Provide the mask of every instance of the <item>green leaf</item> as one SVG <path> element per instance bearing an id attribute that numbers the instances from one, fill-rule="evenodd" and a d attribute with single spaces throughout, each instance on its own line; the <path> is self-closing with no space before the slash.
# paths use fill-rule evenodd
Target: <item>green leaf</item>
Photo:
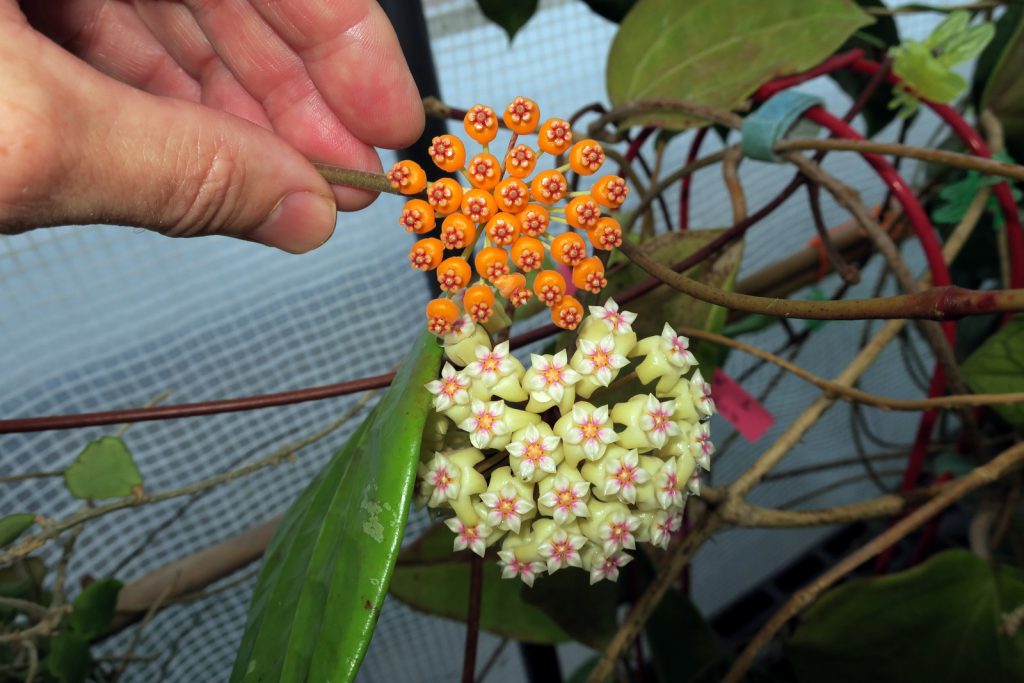
<path id="1" fill-rule="evenodd" d="M 725 325 L 728 310 L 695 299 L 665 285 L 660 285 L 627 306 L 629 310 L 639 314 L 633 326 L 639 338 L 660 334 L 666 322 L 674 327 L 687 326 L 720 333 Z M 643 247 L 659 262 L 670 266 L 683 260 L 722 234 L 723 229 L 695 229 L 666 233 L 643 243 Z M 715 256 L 702 262 L 686 272 L 688 276 L 725 291 L 732 291 L 742 259 L 743 242 L 735 242 Z M 608 292 L 623 291 L 634 284 L 649 279 L 647 272 L 618 257 L 608 269 Z M 710 377 L 714 368 L 720 363 L 720 348 L 716 345 L 696 340 L 690 347 L 698 359 L 703 376 Z"/>
<path id="2" fill-rule="evenodd" d="M 1024 681 L 1024 629 L 1009 635 L 1003 628 L 1002 617 L 1024 604 L 1024 572 L 1009 567 L 992 565 L 966 550 L 952 550 L 937 555 L 923 565 L 889 577 L 854 580 L 829 592 L 809 609 L 785 649 L 801 683 L 935 683 Z"/>
<path id="3" fill-rule="evenodd" d="M 62 683 L 81 683 L 86 680 L 93 668 L 94 662 L 90 654 L 87 639 L 79 634 L 70 632 L 62 632 L 50 641 L 50 649 L 47 658 L 47 668 L 50 674 Z"/>
<path id="4" fill-rule="evenodd" d="M 439 524 L 432 527 L 401 552 L 389 588 L 392 595 L 416 610 L 465 622 L 467 617 L 470 556 L 468 551 L 453 553 L 453 533 L 443 525 Z M 484 630 L 516 640 L 546 644 L 566 641 L 570 637 L 539 609 L 522 601 L 520 597 L 520 581 L 502 579 L 497 563 L 491 556 L 484 560 L 481 600 L 480 627 Z"/>
<path id="5" fill-rule="evenodd" d="M 699 611 L 686 596 L 672 588 L 667 593 L 646 624 L 645 631 L 651 651 L 651 660 L 660 681 L 684 683 L 695 681 L 718 681 L 723 671 L 719 670 L 724 661 L 717 638 Z"/>
<path id="6" fill-rule="evenodd" d="M 69 627 L 88 641 L 109 631 L 113 619 L 118 596 L 123 584 L 119 581 L 114 579 L 105 579 L 92 582 L 78 595 L 73 604 L 73 610 L 67 619 Z"/>
<path id="7" fill-rule="evenodd" d="M 573 639 L 596 649 L 603 649 L 617 629 L 616 610 L 619 600 L 620 587 L 616 583 L 601 581 L 594 585 L 590 585 L 588 572 L 577 570 L 564 570 L 554 574 L 538 576 L 533 587 L 522 586 L 521 600 L 542 610 Z"/>
<path id="8" fill-rule="evenodd" d="M 422 434 L 432 399 L 423 386 L 438 375 L 441 349 L 434 336 L 424 332 L 378 405 L 285 514 L 266 552 L 230 681 L 292 683 L 311 681 L 347 682 L 354 678 L 370 640 L 397 556 L 414 483 Z"/>
<path id="9" fill-rule="evenodd" d="M 864 27 L 854 33 L 836 52 L 844 52 L 857 48 L 862 49 L 869 55 L 881 58 L 888 49 L 900 42 L 897 25 L 893 16 L 875 16 L 875 23 Z M 868 100 L 861 113 L 866 125 L 868 137 L 872 137 L 886 127 L 894 117 L 894 113 L 888 108 L 888 103 L 892 96 L 891 88 L 883 82 Z M 864 89 L 871 80 L 870 76 L 857 74 L 847 69 L 843 69 L 829 75 L 855 102 Z M 886 7 L 882 0 L 857 0 L 859 6 L 877 8 Z"/>
<path id="10" fill-rule="evenodd" d="M 510 41 L 512 41 L 516 33 L 526 24 L 536 11 L 538 4 L 538 0 L 477 0 L 478 5 L 484 15 L 491 21 L 505 30 L 508 35 Z"/>
<path id="11" fill-rule="evenodd" d="M 0 519 L 0 548 L 5 547 L 12 543 L 34 523 L 35 516 L 30 513 L 17 513 L 6 516 Z"/>
<path id="12" fill-rule="evenodd" d="M 637 0 L 583 0 L 593 12 L 607 19 L 616 23 L 620 23 L 629 11 L 636 3 Z"/>
<path id="13" fill-rule="evenodd" d="M 43 582 L 46 574 L 46 566 L 42 559 L 33 556 L 15 561 L 12 565 L 0 568 L 0 596 L 25 599 L 37 602 L 41 602 Z"/>
<path id="14" fill-rule="evenodd" d="M 976 393 L 1003 393 L 1019 391 L 1024 384 L 1024 316 L 1018 315 L 1011 319 L 1009 323 L 993 335 L 972 354 L 967 359 L 960 368 L 966 384 Z M 1013 425 L 1024 425 L 1024 405 L 1013 404 L 992 406 L 992 409 Z"/>
<path id="15" fill-rule="evenodd" d="M 137 486 L 142 486 L 142 478 L 126 445 L 119 437 L 106 436 L 88 444 L 64 474 L 65 485 L 74 497 L 85 499 L 98 499 L 124 497 L 132 494 Z"/>
<path id="16" fill-rule="evenodd" d="M 1024 159 L 1024 75 L 1020 67 L 1024 62 L 1024 7 L 1016 5 L 1007 8 L 997 25 L 996 37 L 979 59 L 975 78 L 986 78 L 980 96 L 979 110 L 990 109 L 1002 124 L 1008 148 L 1013 156 Z M 988 68 L 982 72 L 983 65 Z"/>
<path id="17" fill-rule="evenodd" d="M 634 101 L 658 99 L 679 99 L 726 109 L 735 108 L 757 88 L 775 77 L 808 69 L 821 62 L 859 28 L 874 21 L 849 0 L 778 0 L 756 4 L 746 0 L 639 0 L 623 21 L 612 43 L 606 71 L 607 89 L 613 105 Z M 654 113 L 633 119 L 622 125 L 648 125 L 679 129 L 703 123 L 680 114 Z"/>

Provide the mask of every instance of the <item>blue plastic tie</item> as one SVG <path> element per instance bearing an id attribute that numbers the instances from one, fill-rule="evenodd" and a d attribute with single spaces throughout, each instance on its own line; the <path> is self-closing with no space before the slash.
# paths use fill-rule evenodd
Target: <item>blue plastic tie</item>
<path id="1" fill-rule="evenodd" d="M 782 161 L 773 151 L 773 146 L 776 141 L 785 137 L 800 119 L 801 115 L 810 108 L 825 103 L 821 98 L 792 90 L 785 90 L 766 100 L 758 110 L 743 120 L 741 145 L 742 151 L 746 157 L 763 161 L 778 163 Z"/>

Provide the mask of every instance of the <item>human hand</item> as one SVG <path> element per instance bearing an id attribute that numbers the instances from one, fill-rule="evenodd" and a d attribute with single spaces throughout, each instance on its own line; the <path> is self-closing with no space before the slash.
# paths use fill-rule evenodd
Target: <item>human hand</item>
<path id="1" fill-rule="evenodd" d="M 422 132 L 424 112 L 392 28 L 375 0 L 50 0 L 43 2 L 0 1 L 0 232 L 12 233 L 45 226 L 84 223 L 110 223 L 147 227 L 174 237 L 223 233 L 299 253 L 318 247 L 332 234 L 337 210 L 355 210 L 373 201 L 373 193 L 328 185 L 308 160 L 378 172 L 381 164 L 372 146 L 396 148 L 411 144 Z"/>

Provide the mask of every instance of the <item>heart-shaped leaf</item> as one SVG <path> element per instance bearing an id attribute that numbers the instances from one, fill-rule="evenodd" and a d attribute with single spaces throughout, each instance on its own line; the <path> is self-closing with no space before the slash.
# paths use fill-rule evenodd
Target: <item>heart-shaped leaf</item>
<path id="1" fill-rule="evenodd" d="M 518 30 L 527 23 L 537 10 L 538 0 L 517 0 L 513 2 L 506 0 L 477 0 L 478 5 L 485 16 L 490 20 L 505 30 L 508 36 L 511 42 Z"/>
<path id="2" fill-rule="evenodd" d="M 1024 572 L 1007 566 L 996 566 L 965 550 L 951 550 L 936 556 L 924 564 L 909 571 L 887 577 L 857 580 L 830 591 L 807 612 L 793 637 L 787 642 L 786 651 L 801 683 L 904 683 L 921 682 L 968 683 L 1024 680 L 1024 629 L 1006 629 L 1003 618 L 1024 604 Z"/>
<path id="3" fill-rule="evenodd" d="M 88 444 L 64 474 L 65 485 L 74 497 L 84 499 L 100 499 L 130 496 L 137 487 L 142 485 L 142 478 L 126 445 L 119 437 L 106 436 Z"/>
<path id="4" fill-rule="evenodd" d="M 859 28 L 874 21 L 850 0 L 776 0 L 752 3 L 748 0 L 640 0 L 623 20 L 610 51 L 606 73 L 608 94 L 614 105 L 640 100 L 679 99 L 727 109 L 735 108 L 756 89 L 773 78 L 811 68 L 826 58 Z M 655 112 L 624 123 L 677 129 L 705 123 L 683 115 Z"/>
<path id="5" fill-rule="evenodd" d="M 415 477 L 423 428 L 432 403 L 424 385 L 437 376 L 442 351 L 433 335 L 424 333 L 379 403 L 322 472 L 289 508 L 269 545 L 257 583 L 246 627 L 230 681 L 237 683 L 297 683 L 309 681 L 352 681 L 371 638 L 400 546 Z"/>
<path id="6" fill-rule="evenodd" d="M 453 553 L 453 533 L 443 525 L 439 524 L 430 528 L 412 544 L 401 552 L 389 588 L 392 595 L 416 610 L 465 622 L 467 617 L 470 558 L 469 551 Z M 520 581 L 503 579 L 494 558 L 488 557 L 484 563 L 481 599 L 480 628 L 516 640 L 546 644 L 566 641 L 570 637 L 541 610 L 520 600 Z"/>
<path id="7" fill-rule="evenodd" d="M 118 595 L 123 584 L 119 580 L 109 579 L 92 582 L 78 595 L 73 604 L 73 610 L 68 618 L 68 625 L 79 635 L 86 639 L 90 640 L 107 632 L 112 622 L 115 612 Z"/>
<path id="8" fill-rule="evenodd" d="M 90 654 L 88 642 L 84 637 L 76 633 L 68 631 L 59 634 L 50 640 L 50 649 L 46 659 L 47 671 L 61 683 L 82 683 L 87 680 L 93 668 L 95 663 Z"/>
<path id="9" fill-rule="evenodd" d="M 992 336 L 964 361 L 961 369 L 965 381 L 972 390 L 979 393 L 998 393 L 1019 391 L 1024 384 L 1024 357 L 1021 352 L 1024 347 L 1024 316 L 1018 315 Z M 1008 421 L 1015 425 L 1024 425 L 1024 404 L 1010 404 L 991 407 Z"/>

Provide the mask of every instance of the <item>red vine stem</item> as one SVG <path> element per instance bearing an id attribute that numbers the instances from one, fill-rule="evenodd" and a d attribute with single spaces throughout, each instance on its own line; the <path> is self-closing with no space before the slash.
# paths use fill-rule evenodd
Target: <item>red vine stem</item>
<path id="1" fill-rule="evenodd" d="M 840 70 L 850 68 L 863 58 L 864 52 L 860 49 L 854 49 L 847 52 L 835 55 L 810 70 L 776 79 L 760 87 L 754 95 L 754 99 L 766 99 L 779 92 L 790 88 L 817 77 L 830 74 Z"/>
<path id="2" fill-rule="evenodd" d="M 1011 262 L 1011 284 L 1014 288 L 1024 286 L 1024 230 L 1009 185 L 1004 181 L 994 186 L 993 191 L 1003 211 Z M 961 139 L 973 154 L 988 158 L 992 157 L 991 151 L 982 138 L 953 107 L 923 99 L 923 103 L 935 112 Z M 855 72 L 872 75 L 882 67 L 878 63 L 865 59 L 858 59 L 851 64 L 850 68 Z M 886 80 L 894 84 L 899 82 L 898 78 L 890 74 Z"/>
<path id="3" fill-rule="evenodd" d="M 693 174 L 689 174 L 682 179 L 679 203 L 679 231 L 687 230 L 689 226 L 689 200 Z M 694 137 L 688 152 L 685 163 L 688 165 L 692 163 L 696 160 L 701 146 L 710 126 L 705 126 L 697 131 Z"/>

